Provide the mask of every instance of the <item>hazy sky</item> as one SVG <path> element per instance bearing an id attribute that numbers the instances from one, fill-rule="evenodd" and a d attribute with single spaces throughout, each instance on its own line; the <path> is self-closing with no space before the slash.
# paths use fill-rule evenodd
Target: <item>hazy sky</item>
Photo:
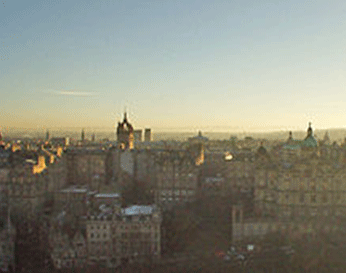
<path id="1" fill-rule="evenodd" d="M 346 1 L 235 1 L 185 0 L 181 1 L 111 0 L 57 0 L 53 1 L 41 0 L 1 0 L 0 13 L 0 93 L 0 126 L 43 128 L 64 127 L 99 127 L 112 128 L 126 107 L 132 124 L 137 128 L 150 127 L 155 131 L 198 129 L 209 131 L 260 130 L 286 129 L 291 130 L 305 130 L 310 120 L 315 128 L 344 127 L 346 120 Z"/>

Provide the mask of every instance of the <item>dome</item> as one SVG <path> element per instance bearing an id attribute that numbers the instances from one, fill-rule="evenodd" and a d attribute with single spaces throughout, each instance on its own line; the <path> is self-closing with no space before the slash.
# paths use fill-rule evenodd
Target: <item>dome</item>
<path id="1" fill-rule="evenodd" d="M 197 136 L 189 138 L 190 141 L 196 141 L 205 142 L 209 140 L 207 137 L 203 136 L 201 131 L 199 131 Z"/>
<path id="2" fill-rule="evenodd" d="M 261 143 L 261 146 L 257 149 L 256 156 L 257 159 L 262 158 L 269 159 L 270 156 L 269 155 L 266 149 L 263 145 L 263 143 Z"/>
<path id="3" fill-rule="evenodd" d="M 313 148 L 318 146 L 317 143 L 316 139 L 312 136 L 307 138 L 302 142 L 302 147 L 308 147 Z"/>
<path id="4" fill-rule="evenodd" d="M 267 150 L 262 146 L 260 146 L 257 151 L 257 154 L 260 155 L 266 155 L 267 154 Z"/>

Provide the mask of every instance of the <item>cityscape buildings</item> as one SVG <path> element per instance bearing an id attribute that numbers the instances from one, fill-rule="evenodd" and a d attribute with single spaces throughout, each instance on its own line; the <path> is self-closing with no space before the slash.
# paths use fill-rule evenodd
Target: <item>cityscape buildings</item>
<path id="1" fill-rule="evenodd" d="M 181 218 L 179 211 L 194 208 L 190 213 L 204 222 L 217 226 L 221 224 L 225 228 L 224 235 L 227 240 L 235 242 L 252 238 L 262 238 L 268 234 L 280 232 L 289 236 L 300 236 L 304 234 L 333 233 L 342 232 L 346 204 L 345 185 L 346 143 L 331 143 L 327 133 L 321 141 L 315 138 L 311 123 L 308 127 L 306 137 L 301 140 L 295 139 L 290 131 L 287 140 L 279 142 L 247 137 L 239 140 L 233 137 L 229 140 L 220 141 L 210 140 L 199 131 L 197 135 L 184 142 L 152 142 L 149 130 L 145 130 L 146 141 L 140 142 L 141 130 L 135 130 L 125 112 L 123 121 L 118 123 L 115 142 L 106 141 L 98 143 L 86 139 L 83 129 L 80 142 L 72 146 L 61 138 L 51 138 L 48 133 L 44 142 L 21 142 L 7 143 L 3 141 L 0 150 L 0 180 L 2 192 L 1 207 L 2 212 L 9 212 L 2 217 L 0 263 L 4 269 L 14 265 L 16 233 L 20 238 L 31 237 L 38 241 L 37 250 L 46 252 L 44 262 L 58 269 L 83 267 L 87 264 L 117 267 L 127 263 L 156 263 L 161 257 L 168 239 L 167 215 L 176 215 Z"/>

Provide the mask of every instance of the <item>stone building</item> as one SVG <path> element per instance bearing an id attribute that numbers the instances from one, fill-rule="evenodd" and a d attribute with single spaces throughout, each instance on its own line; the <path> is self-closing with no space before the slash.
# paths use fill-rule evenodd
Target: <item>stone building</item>
<path id="1" fill-rule="evenodd" d="M 34 150 L 21 149 L 14 152 L 9 149 L 0 148 L 0 156 L 3 160 L 0 164 L 0 185 L 7 192 L 13 217 L 18 220 L 21 217 L 29 217 L 34 216 L 41 208 L 48 195 L 64 183 L 66 179 L 64 162 L 62 158 L 43 148 L 36 151 Z"/>
<path id="2" fill-rule="evenodd" d="M 110 267 L 116 266 L 123 262 L 143 261 L 147 261 L 160 258 L 161 249 L 160 242 L 161 212 L 154 206 L 133 206 L 122 209 L 110 211 L 105 211 L 100 214 L 89 216 L 86 221 L 86 225 L 88 246 L 88 261 L 96 263 L 100 263 Z"/>
<path id="3" fill-rule="evenodd" d="M 281 157 L 272 157 L 269 152 L 262 150 L 262 154 L 256 162 L 255 171 L 255 190 L 254 194 L 255 210 L 256 217 L 265 218 L 270 217 L 274 222 L 289 223 L 293 225 L 300 223 L 296 228 L 304 230 L 304 227 L 312 226 L 314 230 L 328 230 L 345 216 L 346 208 L 346 185 L 345 181 L 346 177 L 345 164 L 337 157 L 334 158 L 321 156 L 320 149 L 313 135 L 313 131 L 310 123 L 306 138 L 300 141 L 293 139 L 291 132 L 289 139 L 282 147 Z M 337 151 L 341 153 L 341 148 L 334 147 Z M 289 154 L 286 150 L 290 150 Z"/>
<path id="4" fill-rule="evenodd" d="M 7 222 L 6 219 L 0 219 L 0 268 L 3 272 L 7 272 L 12 269 L 13 271 L 15 267 L 15 236 L 16 234 L 14 226 L 13 226 L 8 218 Z"/>
<path id="5" fill-rule="evenodd" d="M 186 149 L 143 149 L 123 150 L 114 148 L 110 150 L 111 155 L 112 173 L 113 180 L 118 185 L 120 189 L 131 183 L 144 183 L 146 187 L 152 190 L 154 194 L 156 203 L 165 206 L 170 206 L 182 202 L 191 201 L 195 199 L 198 176 L 198 165 L 199 156 Z"/>
<path id="6" fill-rule="evenodd" d="M 91 189 L 98 190 L 102 184 L 108 183 L 110 178 L 111 166 L 112 162 L 110 158 L 107 150 L 100 148 L 83 148 L 71 148 L 66 151 L 65 155 L 66 159 L 67 177 L 67 184 L 72 185 L 87 185 Z"/>
<path id="7" fill-rule="evenodd" d="M 50 255 L 53 262 L 54 267 L 58 269 L 71 268 L 80 268 L 86 266 L 87 258 L 87 243 L 85 233 L 80 229 L 71 229 L 70 227 L 61 225 L 53 225 L 50 230 L 49 235 L 49 239 L 48 246 L 50 250 Z"/>
<path id="8" fill-rule="evenodd" d="M 195 200 L 198 186 L 198 166 L 196 163 L 196 159 L 188 150 L 165 150 L 163 151 L 157 151 L 154 158 L 154 167 L 153 171 L 155 175 L 154 180 L 155 197 L 156 203 L 165 207 L 169 207 L 181 203 L 193 201 Z"/>
<path id="9" fill-rule="evenodd" d="M 14 270 L 15 266 L 15 243 L 16 231 L 14 226 L 12 225 L 11 218 L 9 202 L 7 193 L 5 188 L 1 186 L 0 191 L 0 269 L 3 272 L 7 272 L 10 270 Z"/>
<path id="10" fill-rule="evenodd" d="M 54 202 L 55 210 L 67 209 L 73 213 L 76 217 L 79 216 L 86 215 L 88 209 L 88 205 L 90 197 L 97 192 L 92 192 L 86 187 L 70 186 L 70 187 L 58 190 L 54 194 Z"/>
<path id="11" fill-rule="evenodd" d="M 32 167 L 30 163 L 23 163 L 23 165 L 18 165 L 17 164 L 15 168 L 11 168 L 8 174 L 8 181 L 7 186 L 11 209 L 14 215 L 20 216 L 21 215 L 30 216 L 34 216 L 40 204 L 42 204 L 44 200 L 46 189 L 46 178 L 45 173 L 32 173 Z"/>

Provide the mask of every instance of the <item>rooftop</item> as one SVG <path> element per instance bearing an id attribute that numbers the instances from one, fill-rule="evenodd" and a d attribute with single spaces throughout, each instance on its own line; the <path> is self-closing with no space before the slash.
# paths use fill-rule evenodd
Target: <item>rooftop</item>
<path id="1" fill-rule="evenodd" d="M 155 207 L 153 206 L 141 206 L 135 205 L 123 209 L 122 211 L 124 215 L 147 215 L 152 214 L 155 209 Z"/>
<path id="2" fill-rule="evenodd" d="M 118 193 L 97 193 L 99 194 L 95 194 L 95 198 L 119 198 L 120 196 L 120 194 Z"/>
<path id="3" fill-rule="evenodd" d="M 84 193 L 88 192 L 88 189 L 84 188 L 71 187 L 69 188 L 63 189 L 58 192 L 65 193 Z"/>

